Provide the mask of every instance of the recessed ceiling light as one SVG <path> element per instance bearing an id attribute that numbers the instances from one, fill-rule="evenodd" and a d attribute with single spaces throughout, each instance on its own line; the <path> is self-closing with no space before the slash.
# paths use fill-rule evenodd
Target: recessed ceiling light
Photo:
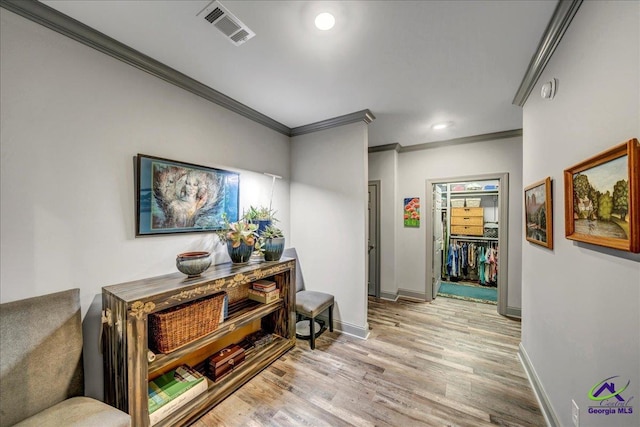
<path id="1" fill-rule="evenodd" d="M 430 127 L 434 130 L 441 130 L 452 126 L 453 124 L 453 122 L 449 122 L 443 122 L 434 124 Z"/>
<path id="2" fill-rule="evenodd" d="M 319 14 L 315 19 L 315 24 L 318 29 L 325 31 L 331 29 L 335 24 L 335 19 L 333 15 L 329 13 L 325 12 Z"/>

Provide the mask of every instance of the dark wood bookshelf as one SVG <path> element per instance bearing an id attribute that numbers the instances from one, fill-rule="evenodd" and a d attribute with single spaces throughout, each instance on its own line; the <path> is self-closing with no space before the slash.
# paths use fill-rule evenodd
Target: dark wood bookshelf
<path id="1" fill-rule="evenodd" d="M 203 367 L 208 357 L 231 343 L 240 343 L 246 336 L 259 332 L 273 335 L 273 341 L 261 347 L 246 350 L 246 360 L 225 377 L 216 382 L 208 378 L 208 391 L 179 407 L 156 426 L 176 426 L 187 425 L 208 411 L 295 345 L 295 259 L 284 258 L 276 262 L 254 262 L 241 266 L 226 264 L 214 266 L 197 278 L 189 278 L 177 273 L 103 287 L 103 310 L 105 319 L 103 341 L 105 402 L 131 414 L 133 426 L 149 426 L 147 382 L 184 363 L 206 374 Z M 237 295 L 239 290 L 247 290 L 253 282 L 260 279 L 274 280 L 280 290 L 280 298 L 268 304 L 262 304 L 244 297 L 229 303 L 228 316 L 214 331 L 167 354 L 158 353 L 152 362 L 147 361 L 150 348 L 148 316 L 153 313 L 224 291 Z"/>

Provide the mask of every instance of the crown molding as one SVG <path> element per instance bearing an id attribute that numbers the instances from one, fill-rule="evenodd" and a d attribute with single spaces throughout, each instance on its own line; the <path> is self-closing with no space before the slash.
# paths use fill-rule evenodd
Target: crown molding
<path id="1" fill-rule="evenodd" d="M 400 149 L 400 153 L 428 149 L 437 148 L 445 146 L 449 146 L 465 144 L 492 140 L 496 140 L 521 136 L 523 133 L 521 128 L 512 130 L 490 133 L 470 136 L 421 144 L 407 146 Z"/>
<path id="2" fill-rule="evenodd" d="M 514 129 L 512 130 L 490 133 L 471 136 L 432 142 L 407 146 L 403 146 L 398 143 L 388 144 L 379 146 L 369 147 L 367 152 L 371 153 L 394 150 L 400 153 L 422 150 L 436 148 L 445 146 L 449 147 L 449 146 L 494 140 L 517 137 L 523 135 L 522 129 Z"/>
<path id="3" fill-rule="evenodd" d="M 371 153 L 387 151 L 393 151 L 400 152 L 403 148 L 401 144 L 397 143 L 391 143 L 393 144 L 388 144 L 377 146 L 369 147 L 368 149 L 368 153 Z"/>
<path id="4" fill-rule="evenodd" d="M 521 83 L 513 99 L 512 104 L 522 107 L 526 102 L 529 96 L 547 64 L 555 51 L 560 41 L 570 24 L 577 11 L 581 5 L 583 0 L 560 0 L 542 37 L 536 51 L 532 57 Z"/>
<path id="5" fill-rule="evenodd" d="M 128 64 L 234 112 L 287 136 L 291 134 L 290 128 L 251 108 L 215 90 L 140 52 L 125 45 L 110 37 L 42 3 L 32 0 L 0 0 L 1 7 L 62 34 L 112 57 Z"/>
<path id="6" fill-rule="evenodd" d="M 368 109 L 310 124 L 298 127 L 292 129 L 285 125 L 243 104 L 132 48 L 36 0 L 0 0 L 0 7 L 46 27 L 137 68 L 165 81 L 192 93 L 280 133 L 290 137 L 361 121 L 370 123 L 376 118 Z"/>
<path id="7" fill-rule="evenodd" d="M 336 117 L 310 124 L 297 127 L 291 129 L 291 137 L 328 129 L 344 125 L 363 121 L 368 124 L 375 120 L 375 116 L 367 109 L 363 110 L 341 116 Z"/>

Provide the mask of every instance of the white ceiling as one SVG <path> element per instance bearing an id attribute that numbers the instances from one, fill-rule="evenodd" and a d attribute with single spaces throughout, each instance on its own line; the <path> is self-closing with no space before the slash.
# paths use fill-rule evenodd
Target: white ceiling
<path id="1" fill-rule="evenodd" d="M 405 146 L 522 128 L 522 108 L 510 104 L 557 4 L 557 0 L 436 1 L 220 1 L 226 8 L 257 34 L 238 48 L 196 14 L 209 4 L 208 0 L 80 1 L 44 0 L 42 2 L 254 109 L 291 128 L 308 124 L 367 109 L 377 117 L 369 127 L 369 146 L 398 143 Z M 315 16 L 322 11 L 329 11 L 337 18 L 334 29 L 324 33 L 313 26 Z M 429 126 L 439 121 L 454 121 L 454 127 L 435 132 Z"/>

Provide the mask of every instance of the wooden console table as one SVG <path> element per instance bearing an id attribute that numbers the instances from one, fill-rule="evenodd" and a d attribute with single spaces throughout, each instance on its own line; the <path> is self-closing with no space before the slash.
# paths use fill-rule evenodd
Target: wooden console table
<path id="1" fill-rule="evenodd" d="M 208 357 L 229 345 L 240 342 L 247 336 L 257 331 L 273 334 L 275 339 L 267 345 L 246 351 L 246 360 L 231 373 L 217 382 L 207 378 L 209 389 L 180 408 L 156 425 L 165 426 L 181 426 L 193 422 L 295 345 L 295 259 L 284 258 L 276 262 L 251 263 L 243 266 L 228 264 L 213 266 L 199 277 L 190 279 L 178 273 L 104 287 L 102 296 L 104 323 L 103 342 L 105 402 L 131 414 L 133 426 L 149 426 L 148 399 L 148 382 L 184 363 L 203 371 L 202 365 Z M 157 354 L 153 362 L 148 361 L 149 344 L 148 315 L 222 291 L 228 292 L 230 302 L 230 315 L 214 332 L 168 354 Z M 252 282 L 259 279 L 275 280 L 280 291 L 280 299 L 268 304 L 263 304 L 246 299 L 246 293 Z"/>

